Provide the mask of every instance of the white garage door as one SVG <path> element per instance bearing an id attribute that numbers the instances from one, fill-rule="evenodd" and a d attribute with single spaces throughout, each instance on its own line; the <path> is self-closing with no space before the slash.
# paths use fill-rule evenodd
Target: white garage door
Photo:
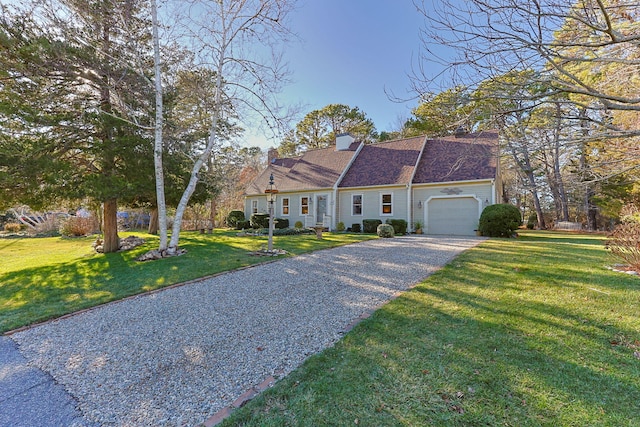
<path id="1" fill-rule="evenodd" d="M 437 198 L 429 200 L 427 204 L 427 234 L 456 235 L 475 235 L 478 226 L 479 212 L 479 204 L 478 200 L 472 197 L 461 197 L 457 198 Z"/>

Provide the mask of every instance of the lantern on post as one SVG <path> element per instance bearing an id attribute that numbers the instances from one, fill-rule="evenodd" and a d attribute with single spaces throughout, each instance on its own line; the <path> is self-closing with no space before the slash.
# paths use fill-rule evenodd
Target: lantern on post
<path id="1" fill-rule="evenodd" d="M 265 192 L 269 208 L 269 220 L 268 249 L 269 253 L 273 251 L 273 240 L 274 218 L 274 204 L 276 201 L 276 195 L 278 191 L 274 184 L 274 177 L 272 172 L 269 178 L 269 185 Z"/>

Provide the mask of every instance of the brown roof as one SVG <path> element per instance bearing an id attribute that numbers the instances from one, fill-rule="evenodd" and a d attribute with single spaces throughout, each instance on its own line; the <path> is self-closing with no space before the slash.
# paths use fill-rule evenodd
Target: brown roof
<path id="1" fill-rule="evenodd" d="M 413 184 L 488 179 L 495 178 L 497 165 L 498 135 L 496 131 L 488 131 L 474 134 L 469 134 L 459 137 L 450 136 L 432 140 L 428 140 L 416 172 Z"/>
<path id="2" fill-rule="evenodd" d="M 275 186 L 279 192 L 309 190 L 333 187 L 338 179 L 352 159 L 360 143 L 354 141 L 347 150 L 338 151 L 333 147 L 307 151 L 300 156 L 293 158 L 275 159 L 248 187 L 246 191 L 247 195 L 263 194 L 268 187 L 270 174 L 273 173 Z"/>
<path id="3" fill-rule="evenodd" d="M 339 185 L 340 188 L 349 187 L 403 184 L 408 184 L 413 174 L 425 137 L 421 136 L 373 144 L 365 145 Z"/>

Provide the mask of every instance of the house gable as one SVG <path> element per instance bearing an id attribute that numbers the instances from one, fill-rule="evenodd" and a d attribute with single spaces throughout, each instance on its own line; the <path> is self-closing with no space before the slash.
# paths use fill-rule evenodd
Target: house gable
<path id="1" fill-rule="evenodd" d="M 353 158 L 361 144 L 355 142 L 349 145 L 347 149 L 339 150 L 333 147 L 308 151 L 299 156 L 294 158 L 274 159 L 262 173 L 247 187 L 246 192 L 247 196 L 263 194 L 269 183 L 269 176 L 273 173 L 275 183 L 280 192 L 294 192 L 333 188 Z"/>
<path id="2" fill-rule="evenodd" d="M 424 152 L 417 167 L 412 184 L 418 184 L 495 179 L 498 165 L 498 136 L 496 131 L 465 135 L 460 137 L 446 137 L 426 141 Z"/>
<path id="3" fill-rule="evenodd" d="M 339 188 L 380 186 L 393 185 L 405 185 L 411 181 L 425 138 L 423 136 L 365 145 L 340 183 Z"/>

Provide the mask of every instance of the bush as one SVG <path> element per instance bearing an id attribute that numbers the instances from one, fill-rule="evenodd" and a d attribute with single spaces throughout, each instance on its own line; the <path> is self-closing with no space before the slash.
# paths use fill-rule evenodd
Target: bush
<path id="1" fill-rule="evenodd" d="M 6 223 L 4 226 L 4 231 L 14 233 L 21 231 L 22 225 L 19 223 Z"/>
<path id="2" fill-rule="evenodd" d="M 495 237 L 512 237 L 521 224 L 522 220 L 520 212 L 518 208 L 509 204 L 494 204 L 486 207 L 481 214 L 479 222 L 479 231 L 482 236 Z"/>
<path id="3" fill-rule="evenodd" d="M 273 231 L 273 235 L 276 236 L 301 235 L 302 234 L 313 234 L 316 232 L 315 231 L 311 229 L 295 228 L 286 228 L 282 229 L 277 229 Z"/>
<path id="4" fill-rule="evenodd" d="M 534 229 L 537 223 L 537 214 L 535 213 L 533 213 L 529 215 L 526 227 L 531 230 Z"/>
<path id="5" fill-rule="evenodd" d="M 277 229 L 284 229 L 289 228 L 289 219 L 283 218 L 275 218 L 275 223 L 274 228 Z"/>
<path id="6" fill-rule="evenodd" d="M 302 229 L 303 227 L 303 223 L 300 221 L 296 221 L 294 225 L 294 228 L 298 229 Z"/>
<path id="7" fill-rule="evenodd" d="M 382 224 L 382 221 L 378 219 L 364 219 L 363 222 L 363 229 L 364 233 L 376 233 L 378 225 Z"/>
<path id="8" fill-rule="evenodd" d="M 231 210 L 227 216 L 226 221 L 227 225 L 233 228 L 240 229 L 242 228 L 238 228 L 238 223 L 246 220 L 245 215 L 243 211 L 237 210 Z"/>
<path id="9" fill-rule="evenodd" d="M 360 233 L 361 231 L 361 224 L 359 223 L 354 223 L 356 224 L 352 224 L 351 231 L 355 233 Z"/>
<path id="10" fill-rule="evenodd" d="M 379 224 L 377 227 L 376 232 L 379 237 L 384 238 L 390 238 L 394 237 L 394 229 L 392 225 L 388 224 Z"/>
<path id="11" fill-rule="evenodd" d="M 605 243 L 606 249 L 616 258 L 636 271 L 640 271 L 640 223 L 635 221 L 629 221 L 616 226 L 612 233 L 609 234 L 608 239 Z"/>
<path id="12" fill-rule="evenodd" d="M 406 220 L 402 219 L 389 219 L 385 222 L 393 227 L 393 229 L 395 234 L 398 235 L 403 235 L 407 233 L 407 228 L 408 224 Z"/>
<path id="13" fill-rule="evenodd" d="M 76 237 L 89 235 L 94 233 L 97 229 L 97 224 L 94 218 L 90 217 L 81 217 L 71 216 L 67 220 L 62 222 L 60 229 L 60 234 L 64 236 L 71 237 Z"/>
<path id="14" fill-rule="evenodd" d="M 336 229 L 338 232 L 342 232 L 345 231 L 345 226 L 344 222 L 338 222 L 337 226 L 336 224 Z"/>
<path id="15" fill-rule="evenodd" d="M 238 221 L 235 228 L 238 230 L 243 230 L 251 228 L 251 224 L 249 220 L 245 220 L 241 221 Z"/>
<path id="16" fill-rule="evenodd" d="M 258 229 L 261 228 L 268 228 L 269 226 L 269 214 L 261 213 L 256 213 L 251 215 L 250 220 L 252 228 Z"/>

